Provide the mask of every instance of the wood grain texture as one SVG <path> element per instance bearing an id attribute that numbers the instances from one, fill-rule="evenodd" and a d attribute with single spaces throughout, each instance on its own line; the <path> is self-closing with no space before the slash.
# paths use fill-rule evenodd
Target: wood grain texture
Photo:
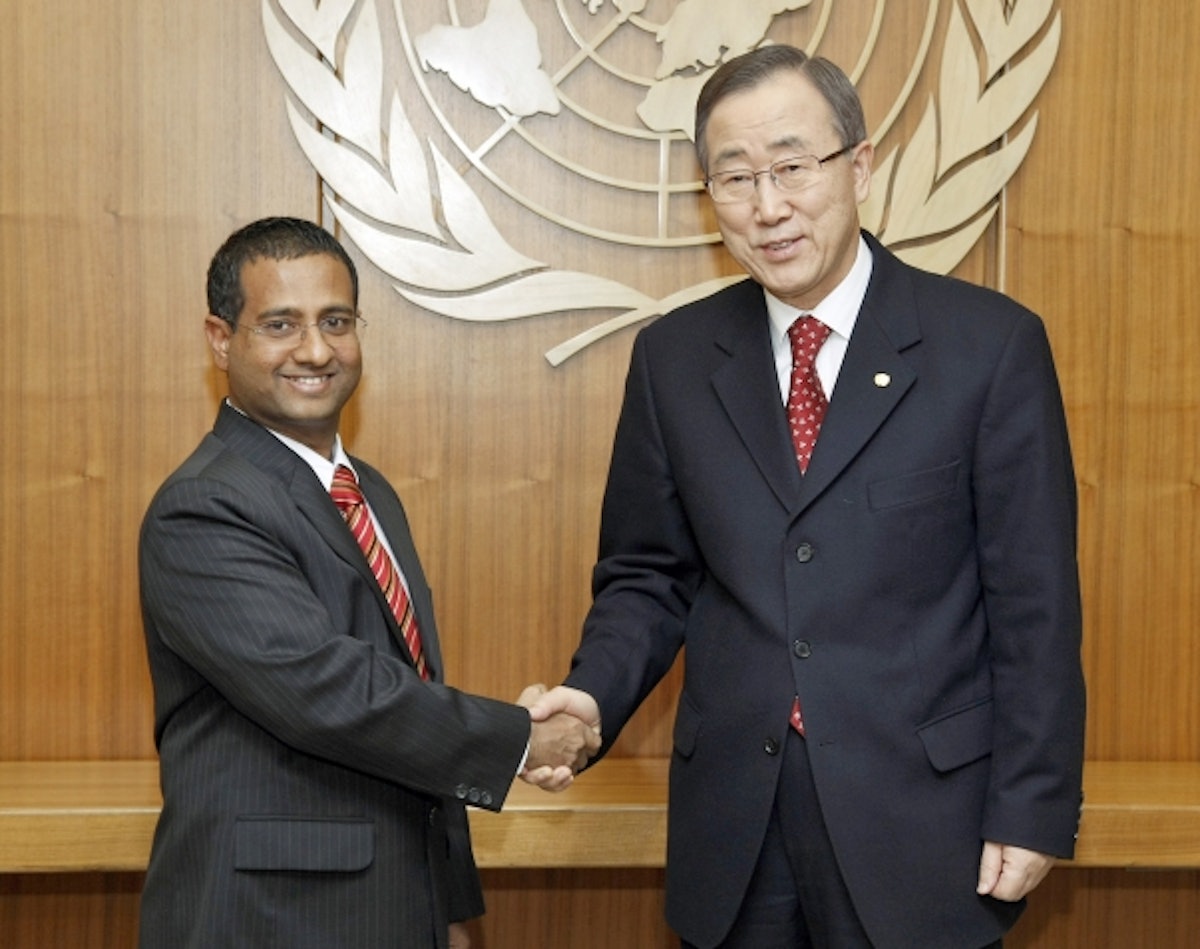
<path id="1" fill-rule="evenodd" d="M 470 925 L 474 949 L 519 949 L 533 946 L 578 949 L 676 949 L 678 944 L 662 917 L 662 870 L 626 870 L 484 870 L 483 875 L 489 914 Z M 1005 941 L 1006 949 L 1097 949 L 1101 947 L 1151 947 L 1155 949 L 1191 949 L 1200 912 L 1200 871 L 1132 872 L 1120 870 L 1054 870 L 1031 899 L 1028 911 Z M 141 873 L 0 875 L 0 925 L 7 949 L 45 949 L 49 946 L 125 949 L 136 944 L 138 895 L 142 881 Z"/>
<path id="2" fill-rule="evenodd" d="M 311 215 L 315 188 L 308 170 L 267 159 L 289 135 L 276 90 L 266 86 L 256 7 L 244 4 L 171 12 L 131 3 L 70 3 L 8 10 L 1 38 L 0 124 L 14 133 L 0 136 L 0 359 L 4 387 L 0 481 L 0 595 L 5 623 L 0 639 L 0 759 L 152 756 L 150 697 L 137 602 L 135 544 L 141 512 L 164 475 L 187 454 L 214 417 L 217 393 L 202 335 L 204 271 L 215 246 L 237 224 L 271 210 Z"/>
<path id="3" fill-rule="evenodd" d="M 145 870 L 160 802 L 156 761 L 0 762 L 0 873 Z M 668 759 L 638 757 L 607 760 L 580 777 L 568 791 L 551 795 L 515 781 L 502 812 L 469 811 L 477 863 L 486 868 L 661 868 L 665 861 Z M 1200 762 L 1089 762 L 1085 771 L 1085 798 L 1078 849 L 1071 867 L 1200 868 Z"/>
<path id="4" fill-rule="evenodd" d="M 1153 10 L 1103 3 L 1070 12 L 1061 63 L 1041 98 L 1041 154 L 1010 189 L 1008 220 L 1009 292 L 1045 316 L 1059 364 L 1076 458 L 1081 504 L 1081 566 L 1084 586 L 1086 674 L 1089 686 L 1088 755 L 1095 758 L 1195 759 L 1200 752 L 1200 704 L 1194 697 L 1200 677 L 1200 560 L 1200 376 L 1193 365 L 1200 337 L 1196 311 L 1200 280 L 1196 265 L 1200 192 L 1190 156 L 1198 136 L 1188 117 L 1200 104 L 1196 66 L 1183 57 L 1179 39 L 1200 27 L 1194 7 L 1157 6 Z"/>

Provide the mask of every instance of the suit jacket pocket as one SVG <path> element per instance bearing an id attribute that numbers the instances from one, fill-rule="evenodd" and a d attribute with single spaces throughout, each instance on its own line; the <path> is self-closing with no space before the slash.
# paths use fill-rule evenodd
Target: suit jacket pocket
<path id="1" fill-rule="evenodd" d="M 970 763 L 991 753 L 993 740 L 993 703 L 990 697 L 963 708 L 959 709 L 926 723 L 918 728 L 918 733 L 930 762 L 939 772 L 946 772 Z"/>
<path id="2" fill-rule="evenodd" d="M 867 485 L 869 509 L 876 510 L 907 504 L 926 502 L 952 493 L 956 485 L 960 466 L 959 462 L 907 474 Z"/>
<path id="3" fill-rule="evenodd" d="M 352 872 L 364 870 L 374 861 L 375 839 L 375 824 L 371 820 L 282 817 L 239 817 L 235 823 L 234 865 L 236 870 L 261 871 L 302 871 Z"/>

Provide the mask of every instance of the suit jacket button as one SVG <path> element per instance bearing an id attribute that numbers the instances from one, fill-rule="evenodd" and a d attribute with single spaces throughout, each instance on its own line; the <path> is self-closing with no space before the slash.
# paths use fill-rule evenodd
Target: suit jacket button
<path id="1" fill-rule="evenodd" d="M 493 802 L 493 795 L 488 791 L 485 790 L 481 792 L 479 801 L 483 806 L 490 806 Z"/>
<path id="2" fill-rule="evenodd" d="M 807 563 L 813 559 L 814 553 L 814 549 L 810 543 L 801 543 L 796 550 L 796 557 L 799 563 Z"/>
<path id="3" fill-rule="evenodd" d="M 769 737 L 764 742 L 763 748 L 766 754 L 773 756 L 779 752 L 779 742 L 774 738 Z"/>
<path id="4" fill-rule="evenodd" d="M 801 640 L 796 640 L 793 645 L 793 651 L 795 656 L 802 659 L 805 659 L 811 656 L 812 650 L 809 642 Z"/>
<path id="5" fill-rule="evenodd" d="M 467 785 L 463 784 L 460 784 L 456 786 L 454 793 L 459 800 L 466 800 L 469 793 L 469 789 Z"/>

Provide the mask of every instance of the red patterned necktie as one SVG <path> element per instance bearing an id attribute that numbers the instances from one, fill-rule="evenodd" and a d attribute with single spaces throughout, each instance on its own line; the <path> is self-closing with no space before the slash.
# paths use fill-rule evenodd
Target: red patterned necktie
<path id="1" fill-rule="evenodd" d="M 815 368 L 816 356 L 830 333 L 830 329 L 814 317 L 806 315 L 796 319 L 788 329 L 793 363 L 787 409 L 788 420 L 798 465 L 802 474 L 805 473 L 824 418 L 828 403 Z M 796 695 L 789 719 L 790 726 L 803 737 L 805 732 L 800 700 Z"/>
<path id="2" fill-rule="evenodd" d="M 806 315 L 798 318 L 788 329 L 793 364 L 787 408 L 788 420 L 798 464 L 802 474 L 806 471 L 828 404 L 815 369 L 815 360 L 818 352 L 830 333 L 830 329 L 812 316 Z"/>
<path id="3" fill-rule="evenodd" d="M 429 678 L 418 629 L 407 592 L 389 555 L 377 536 L 363 495 L 352 471 L 344 465 L 339 465 L 335 471 L 331 491 L 331 496 L 363 552 L 398 622 L 417 669 L 423 679 Z"/>

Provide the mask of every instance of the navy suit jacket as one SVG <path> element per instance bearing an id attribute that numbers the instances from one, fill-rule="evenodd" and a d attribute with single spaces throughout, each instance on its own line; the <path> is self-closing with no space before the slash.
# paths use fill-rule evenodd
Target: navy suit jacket
<path id="1" fill-rule="evenodd" d="M 231 947 L 443 947 L 449 922 L 482 913 L 482 894 L 471 853 L 464 801 L 499 810 L 514 777 L 529 734 L 528 714 L 519 707 L 459 692 L 440 683 L 443 668 L 431 598 L 400 501 L 378 471 L 354 458 L 360 482 L 408 583 L 433 681 L 421 682 L 377 582 L 339 512 L 308 464 L 265 429 L 225 404 L 210 435 L 160 489 L 145 515 L 140 544 L 141 597 L 155 705 L 164 805 L 153 845 L 141 906 L 141 945 L 155 949 Z"/>
<path id="2" fill-rule="evenodd" d="M 671 925 L 690 943 L 712 947 L 730 928 L 757 859 L 772 808 L 793 695 L 802 699 L 812 773 L 840 866 L 866 931 L 879 949 L 959 949 L 997 939 L 1021 909 L 974 893 L 983 839 L 1070 856 L 1080 808 L 1084 709 L 1074 478 L 1060 393 L 1044 329 L 1038 317 L 996 292 L 912 269 L 867 236 L 874 259 L 872 276 L 807 474 L 796 467 L 773 361 L 762 287 L 748 280 L 664 317 L 641 332 L 635 342 L 604 502 L 592 608 L 567 681 L 598 699 L 608 745 L 684 646 L 685 674 L 673 733 L 666 908 Z"/>

